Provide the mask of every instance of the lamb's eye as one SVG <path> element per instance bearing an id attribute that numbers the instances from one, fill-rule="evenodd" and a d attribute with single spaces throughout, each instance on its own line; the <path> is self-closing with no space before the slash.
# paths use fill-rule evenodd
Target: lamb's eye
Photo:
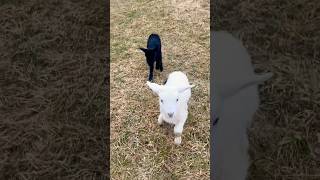
<path id="1" fill-rule="evenodd" d="M 163 100 L 161 98 L 161 103 L 163 103 Z"/>
<path id="2" fill-rule="evenodd" d="M 178 99 L 176 99 L 176 102 L 178 102 Z"/>

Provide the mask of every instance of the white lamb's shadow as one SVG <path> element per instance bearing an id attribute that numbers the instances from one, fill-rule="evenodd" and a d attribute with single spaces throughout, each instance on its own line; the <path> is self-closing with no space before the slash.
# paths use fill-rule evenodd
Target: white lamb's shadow
<path id="1" fill-rule="evenodd" d="M 262 83 L 272 77 L 272 73 L 268 73 L 261 75 L 255 74 L 250 57 L 245 48 L 239 40 L 235 38 L 230 34 L 225 32 L 215 32 L 211 31 L 211 42 L 212 46 L 211 53 L 211 72 L 213 72 L 213 79 L 211 89 L 211 102 L 212 106 L 211 115 L 212 118 L 219 118 L 219 120 L 212 128 L 211 141 L 212 145 L 211 166 L 213 173 L 214 180 L 246 180 L 249 165 L 247 129 L 250 125 L 254 114 L 258 108 L 259 104 L 258 84 Z M 214 119 L 210 120 L 213 124 Z"/>

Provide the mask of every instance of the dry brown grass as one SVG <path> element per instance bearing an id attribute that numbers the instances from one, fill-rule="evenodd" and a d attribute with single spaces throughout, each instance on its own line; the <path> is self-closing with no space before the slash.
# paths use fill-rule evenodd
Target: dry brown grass
<path id="1" fill-rule="evenodd" d="M 139 0 L 135 1 L 121 1 L 113 0 L 111 4 L 111 132 L 111 176 L 115 179 L 208 179 L 209 175 L 209 66 L 209 52 L 210 48 L 209 41 L 209 1 L 188 1 L 190 6 L 180 6 L 179 2 L 166 0 L 156 1 Z M 175 70 L 181 70 L 186 72 L 191 82 L 196 84 L 190 103 L 190 114 L 183 135 L 183 143 L 179 148 L 173 144 L 173 128 L 169 126 L 159 127 L 156 122 L 159 111 L 157 97 L 152 94 L 145 84 L 147 79 L 147 67 L 143 53 L 136 49 L 140 46 L 146 46 L 147 36 L 153 32 L 159 33 L 163 44 L 163 51 L 164 73 L 155 72 L 155 82 L 160 83 L 164 81 L 167 74 Z M 197 4 L 201 5 L 196 10 Z"/>
<path id="2" fill-rule="evenodd" d="M 54 1 L 39 0 L 17 1 L 0 1 L 0 160 L 0 179 L 100 179 L 107 176 L 107 133 L 106 113 L 107 83 L 107 40 L 105 3 L 101 1 L 81 1 L 77 2 L 68 0 Z"/>
<path id="3" fill-rule="evenodd" d="M 250 131 L 250 137 L 252 165 L 250 171 L 250 179 L 268 180 L 273 179 L 320 179 L 320 154 L 319 148 L 320 142 L 317 137 L 320 131 L 320 93 L 319 89 L 320 73 L 320 56 L 319 52 L 320 46 L 319 41 L 320 35 L 319 31 L 320 1 L 314 0 L 307 1 L 273 0 L 259 0 L 247 1 L 234 0 L 230 1 L 217 1 L 214 13 L 216 23 L 211 26 L 216 30 L 224 30 L 232 32 L 235 36 L 240 37 L 248 48 L 258 72 L 271 70 L 275 75 L 272 80 L 261 87 L 261 97 L 262 103 Z"/>

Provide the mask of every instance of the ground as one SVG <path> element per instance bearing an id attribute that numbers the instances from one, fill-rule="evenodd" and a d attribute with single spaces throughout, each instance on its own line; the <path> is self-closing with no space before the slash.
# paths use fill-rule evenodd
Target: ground
<path id="1" fill-rule="evenodd" d="M 171 1 L 167 0 L 157 1 L 140 0 L 135 1 L 113 0 L 111 4 L 111 40 L 111 62 L 110 66 L 111 92 L 111 176 L 116 179 L 209 179 L 209 157 L 210 114 L 209 97 L 210 74 L 209 70 L 210 60 L 210 36 L 209 1 Z M 192 90 L 189 109 L 189 116 L 183 133 L 181 146 L 174 146 L 173 127 L 167 125 L 160 127 L 157 123 L 159 112 L 158 99 L 146 85 L 148 70 L 144 54 L 137 48 L 146 46 L 148 36 L 152 33 L 158 33 L 161 37 L 163 48 L 163 57 L 164 71 L 155 73 L 155 83 L 162 83 L 170 72 L 180 70 L 186 73 L 191 83 L 197 85 Z"/>
<path id="2" fill-rule="evenodd" d="M 107 176 L 107 156 L 108 128 L 107 124 L 108 118 L 106 111 L 108 94 L 107 87 L 108 72 L 107 67 L 107 57 L 108 41 L 106 7 L 105 1 L 88 1 L 74 2 L 67 0 L 54 1 L 38 0 L 31 0 L 25 1 L 14 0 L 10 1 L 0 1 L 0 160 L 0 179 L 100 179 Z"/>
<path id="3" fill-rule="evenodd" d="M 230 1 L 221 1 L 211 4 L 213 11 L 212 15 L 216 21 L 211 23 L 211 27 L 216 30 L 223 30 L 231 32 L 234 36 L 240 38 L 248 49 L 257 72 L 265 72 L 270 71 L 274 73 L 274 77 L 264 85 L 260 87 L 261 105 L 249 132 L 250 142 L 250 155 L 252 162 L 250 168 L 249 179 L 267 180 L 272 179 L 282 180 L 309 179 L 320 179 L 320 148 L 320 120 L 320 89 L 319 85 L 320 77 L 320 46 L 319 41 L 320 35 L 319 30 L 320 2 L 315 0 L 308 1 L 272 0 L 259 0 L 247 1 L 234 0 Z"/>

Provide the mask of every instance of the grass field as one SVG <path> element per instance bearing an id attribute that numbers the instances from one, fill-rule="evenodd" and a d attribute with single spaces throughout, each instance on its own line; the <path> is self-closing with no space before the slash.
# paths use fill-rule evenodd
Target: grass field
<path id="1" fill-rule="evenodd" d="M 107 92 L 107 62 L 108 37 L 107 28 L 106 5 L 104 1 L 81 1 L 77 2 L 68 0 L 55 1 L 37 0 L 22 1 L 18 0 L 0 1 L 0 160 L 0 179 L 99 179 L 107 176 L 107 126 L 107 115 L 106 110 L 108 93 Z"/>
<path id="2" fill-rule="evenodd" d="M 281 180 L 313 180 L 320 179 L 320 120 L 320 55 L 319 51 L 320 47 L 319 41 L 320 35 L 319 30 L 320 2 L 316 0 L 307 1 L 273 0 L 257 0 L 249 1 L 234 0 L 230 1 L 221 1 L 211 4 L 214 10 L 212 15 L 216 18 L 215 24 L 211 24 L 213 29 L 229 31 L 235 36 L 243 40 L 250 53 L 257 72 L 273 71 L 274 77 L 261 87 L 261 105 L 259 110 L 250 130 L 250 154 L 252 161 L 249 177 L 253 180 L 268 180 L 272 179 Z"/>
<path id="3" fill-rule="evenodd" d="M 115 179 L 209 179 L 209 128 L 209 79 L 210 49 L 209 36 L 210 24 L 209 13 L 209 1 L 171 1 L 167 0 L 157 1 L 138 0 L 134 1 L 114 0 L 111 3 L 111 70 L 110 74 L 111 82 L 111 177 Z M 163 47 L 163 54 L 164 72 L 155 71 L 155 83 L 162 83 L 170 72 L 180 70 L 186 73 L 191 83 L 196 85 L 192 92 L 189 109 L 189 116 L 183 133 L 181 146 L 175 146 L 173 142 L 173 128 L 168 125 L 160 128 L 157 124 L 157 118 L 159 113 L 158 100 L 146 86 L 148 71 L 144 55 L 137 47 L 145 47 L 149 34 L 155 32 L 161 36 Z"/>

